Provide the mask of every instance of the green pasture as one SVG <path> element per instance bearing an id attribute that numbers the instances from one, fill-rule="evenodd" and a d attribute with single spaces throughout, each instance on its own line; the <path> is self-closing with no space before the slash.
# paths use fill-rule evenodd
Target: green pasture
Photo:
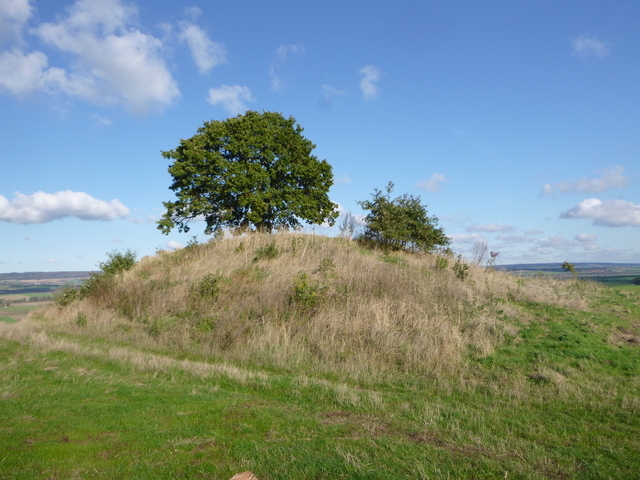
<path id="1" fill-rule="evenodd" d="M 53 335 L 43 348 L 3 338 L 21 324 L 0 326 L 0 479 L 106 478 L 113 479 L 227 479 L 239 471 L 252 470 L 262 480 L 289 479 L 443 479 L 637 479 L 640 464 L 640 288 L 610 288 L 585 312 L 537 304 L 520 304 L 527 313 L 526 321 L 511 320 L 520 333 L 490 355 L 482 356 L 469 352 L 465 369 L 445 380 L 416 376 L 408 372 L 385 384 L 360 384 L 345 378 L 309 378 L 303 370 L 265 371 L 256 366 L 245 375 L 199 374 L 192 359 L 172 357 L 169 352 L 155 355 L 172 361 L 160 368 L 147 367 L 144 359 L 155 356 L 152 352 L 137 351 L 137 362 L 106 353 L 119 346 L 78 336 Z"/>

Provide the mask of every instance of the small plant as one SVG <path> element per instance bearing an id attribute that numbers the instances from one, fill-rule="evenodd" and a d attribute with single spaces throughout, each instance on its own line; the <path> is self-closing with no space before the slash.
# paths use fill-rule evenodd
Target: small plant
<path id="1" fill-rule="evenodd" d="M 264 247 L 260 248 L 256 251 L 256 255 L 253 261 L 257 261 L 263 259 L 269 259 L 267 260 L 275 259 L 279 255 L 279 251 L 276 245 L 275 240 L 268 245 Z"/>
<path id="2" fill-rule="evenodd" d="M 500 252 L 495 251 L 492 251 L 489 253 L 489 257 L 487 261 L 487 267 L 492 270 L 495 269 L 495 265 Z"/>
<path id="3" fill-rule="evenodd" d="M 222 275 L 209 273 L 203 276 L 200 281 L 196 283 L 194 287 L 194 291 L 200 298 L 205 299 L 214 299 L 218 296 L 220 289 L 220 283 L 222 279 Z"/>
<path id="4" fill-rule="evenodd" d="M 192 236 L 192 237 L 187 243 L 185 248 L 189 249 L 192 248 L 193 248 L 199 245 L 199 240 L 198 242 L 197 236 Z"/>
<path id="5" fill-rule="evenodd" d="M 436 259 L 436 263 L 435 263 L 437 271 L 438 270 L 444 270 L 448 267 L 449 263 L 449 262 L 448 258 L 439 256 Z"/>
<path id="6" fill-rule="evenodd" d="M 60 306 L 65 306 L 69 304 L 75 300 L 81 298 L 80 292 L 80 288 L 67 284 L 54 295 L 54 303 Z"/>
<path id="7" fill-rule="evenodd" d="M 301 271 L 294 279 L 293 284 L 293 293 L 291 301 L 297 305 L 305 309 L 309 309 L 318 305 L 323 298 L 325 287 L 322 285 L 312 284 L 307 274 Z"/>
<path id="8" fill-rule="evenodd" d="M 242 253 L 245 249 L 244 244 L 245 243 L 241 241 L 235 249 L 236 254 L 237 253 Z"/>
<path id="9" fill-rule="evenodd" d="M 76 322 L 77 326 L 81 327 L 85 327 L 87 324 L 87 319 L 85 315 L 83 314 L 78 314 L 76 320 Z"/>
<path id="10" fill-rule="evenodd" d="M 458 255 L 455 263 L 452 268 L 457 278 L 463 281 L 468 278 L 469 272 L 469 267 L 466 263 L 462 262 L 461 255 Z"/>
<path id="11" fill-rule="evenodd" d="M 115 251 L 107 253 L 108 261 L 99 263 L 99 267 L 105 275 L 112 275 L 129 270 L 135 265 L 136 261 L 137 252 L 129 249 L 123 252 Z"/>
<path id="12" fill-rule="evenodd" d="M 300 252 L 306 244 L 306 242 L 305 238 L 301 237 L 292 237 L 291 242 L 292 252 L 294 255 Z"/>
<path id="13" fill-rule="evenodd" d="M 640 276 L 635 278 L 634 277 L 633 283 L 636 285 L 640 285 Z"/>
<path id="14" fill-rule="evenodd" d="M 339 237 L 344 239 L 351 240 L 354 236 L 359 226 L 358 219 L 350 212 L 344 212 L 341 216 L 338 222 L 339 233 Z"/>
<path id="15" fill-rule="evenodd" d="M 575 269 L 575 264 L 572 264 L 567 261 L 565 261 L 561 266 L 565 272 L 569 272 L 574 275 L 577 275 L 577 273 Z"/>
<path id="16" fill-rule="evenodd" d="M 474 244 L 471 251 L 472 261 L 474 263 L 477 265 L 480 265 L 485 257 L 488 251 L 488 246 L 484 240 L 477 240 Z"/>
<path id="17" fill-rule="evenodd" d="M 319 266 L 317 271 L 322 274 L 324 278 L 328 278 L 335 277 L 335 264 L 333 260 L 328 258 L 324 258 L 321 262 Z"/>

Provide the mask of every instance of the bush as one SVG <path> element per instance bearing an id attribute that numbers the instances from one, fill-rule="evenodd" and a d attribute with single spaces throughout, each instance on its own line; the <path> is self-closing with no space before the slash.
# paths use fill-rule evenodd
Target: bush
<path id="1" fill-rule="evenodd" d="M 420 198 L 405 194 L 394 199 L 390 197 L 394 184 L 390 182 L 386 189 L 386 195 L 376 189 L 371 200 L 356 202 L 365 210 L 370 211 L 365 218 L 365 230 L 361 237 L 364 241 L 363 243 L 381 247 L 386 250 L 432 251 L 440 247 L 446 249 L 451 241 L 445 234 L 442 228 L 437 227 L 438 221 L 437 217 L 428 216 L 426 207 L 420 203 Z"/>
<path id="2" fill-rule="evenodd" d="M 634 277 L 633 283 L 636 285 L 640 285 L 640 276 L 635 278 Z"/>

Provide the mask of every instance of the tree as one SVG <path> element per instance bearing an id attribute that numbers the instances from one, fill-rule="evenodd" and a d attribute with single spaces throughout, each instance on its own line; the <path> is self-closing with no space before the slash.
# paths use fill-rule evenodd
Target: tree
<path id="1" fill-rule="evenodd" d="M 575 269 L 575 264 L 570 263 L 567 261 L 565 261 L 561 266 L 565 272 L 569 272 L 572 274 L 576 275 L 577 273 Z"/>
<path id="2" fill-rule="evenodd" d="M 443 229 L 438 227 L 438 219 L 434 216 L 428 216 L 426 206 L 421 205 L 421 198 L 405 194 L 391 200 L 391 195 L 394 185 L 390 182 L 386 188 L 386 195 L 375 189 L 371 200 L 357 202 L 363 209 L 370 211 L 365 218 L 365 230 L 362 236 L 363 239 L 391 250 L 431 251 L 439 247 L 447 249 L 451 240 L 446 236 Z"/>
<path id="3" fill-rule="evenodd" d="M 270 232 L 278 229 L 299 228 L 302 220 L 309 224 L 320 224 L 326 221 L 332 226 L 338 214 L 337 205 L 329 200 L 328 191 L 333 184 L 332 167 L 324 160 L 320 161 L 310 153 L 316 146 L 302 135 L 302 130 L 293 117 L 285 118 L 279 113 L 249 111 L 245 114 L 222 121 L 209 121 L 190 139 L 182 140 L 176 149 L 162 152 L 163 157 L 175 160 L 168 170 L 174 179 L 170 187 L 176 194 L 177 202 L 164 202 L 167 211 L 158 223 L 158 229 L 167 235 L 176 225 L 181 232 L 189 232 L 189 221 L 197 217 L 204 217 L 206 234 L 216 233 L 227 227 L 236 232 L 251 230 Z"/>
<path id="4" fill-rule="evenodd" d="M 639 277 L 635 277 L 633 281 L 634 284 L 636 285 L 640 285 L 640 275 Z"/>

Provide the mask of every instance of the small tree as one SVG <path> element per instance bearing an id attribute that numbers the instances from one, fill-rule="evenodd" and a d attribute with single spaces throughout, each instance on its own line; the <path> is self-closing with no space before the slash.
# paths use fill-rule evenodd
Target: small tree
<path id="1" fill-rule="evenodd" d="M 175 161 L 168 169 L 174 180 L 170 188 L 177 194 L 177 201 L 163 203 L 167 210 L 158 224 L 158 229 L 167 234 L 175 227 L 184 232 L 189 231 L 189 221 L 197 217 L 204 217 L 206 234 L 216 233 L 223 228 L 230 228 L 234 231 L 256 230 L 270 232 L 275 229 L 299 228 L 302 220 L 309 224 L 321 224 L 326 221 L 332 226 L 338 214 L 337 205 L 330 201 L 328 192 L 333 183 L 332 167 L 324 160 L 319 160 L 310 153 L 316 146 L 302 135 L 302 130 L 293 117 L 285 118 L 279 113 L 249 111 L 245 114 L 222 121 L 207 121 L 192 138 L 182 141 L 176 149 L 162 152 L 163 156 Z"/>
<path id="2" fill-rule="evenodd" d="M 562 265 L 562 267 L 565 272 L 569 272 L 574 275 L 578 273 L 576 271 L 575 268 L 575 264 L 572 264 L 567 261 L 565 261 Z"/>
<path id="3" fill-rule="evenodd" d="M 437 226 L 438 218 L 428 216 L 426 206 L 422 205 L 420 198 L 406 194 L 391 200 L 391 195 L 394 185 L 390 182 L 386 188 L 386 195 L 375 188 L 372 200 L 356 202 L 365 210 L 370 211 L 365 218 L 365 228 L 362 238 L 386 249 L 396 250 L 425 251 L 431 251 L 439 247 L 448 248 L 450 241 L 442 229 Z"/>
<path id="4" fill-rule="evenodd" d="M 640 275 L 639 277 L 635 277 L 633 281 L 634 284 L 636 285 L 640 285 Z"/>

